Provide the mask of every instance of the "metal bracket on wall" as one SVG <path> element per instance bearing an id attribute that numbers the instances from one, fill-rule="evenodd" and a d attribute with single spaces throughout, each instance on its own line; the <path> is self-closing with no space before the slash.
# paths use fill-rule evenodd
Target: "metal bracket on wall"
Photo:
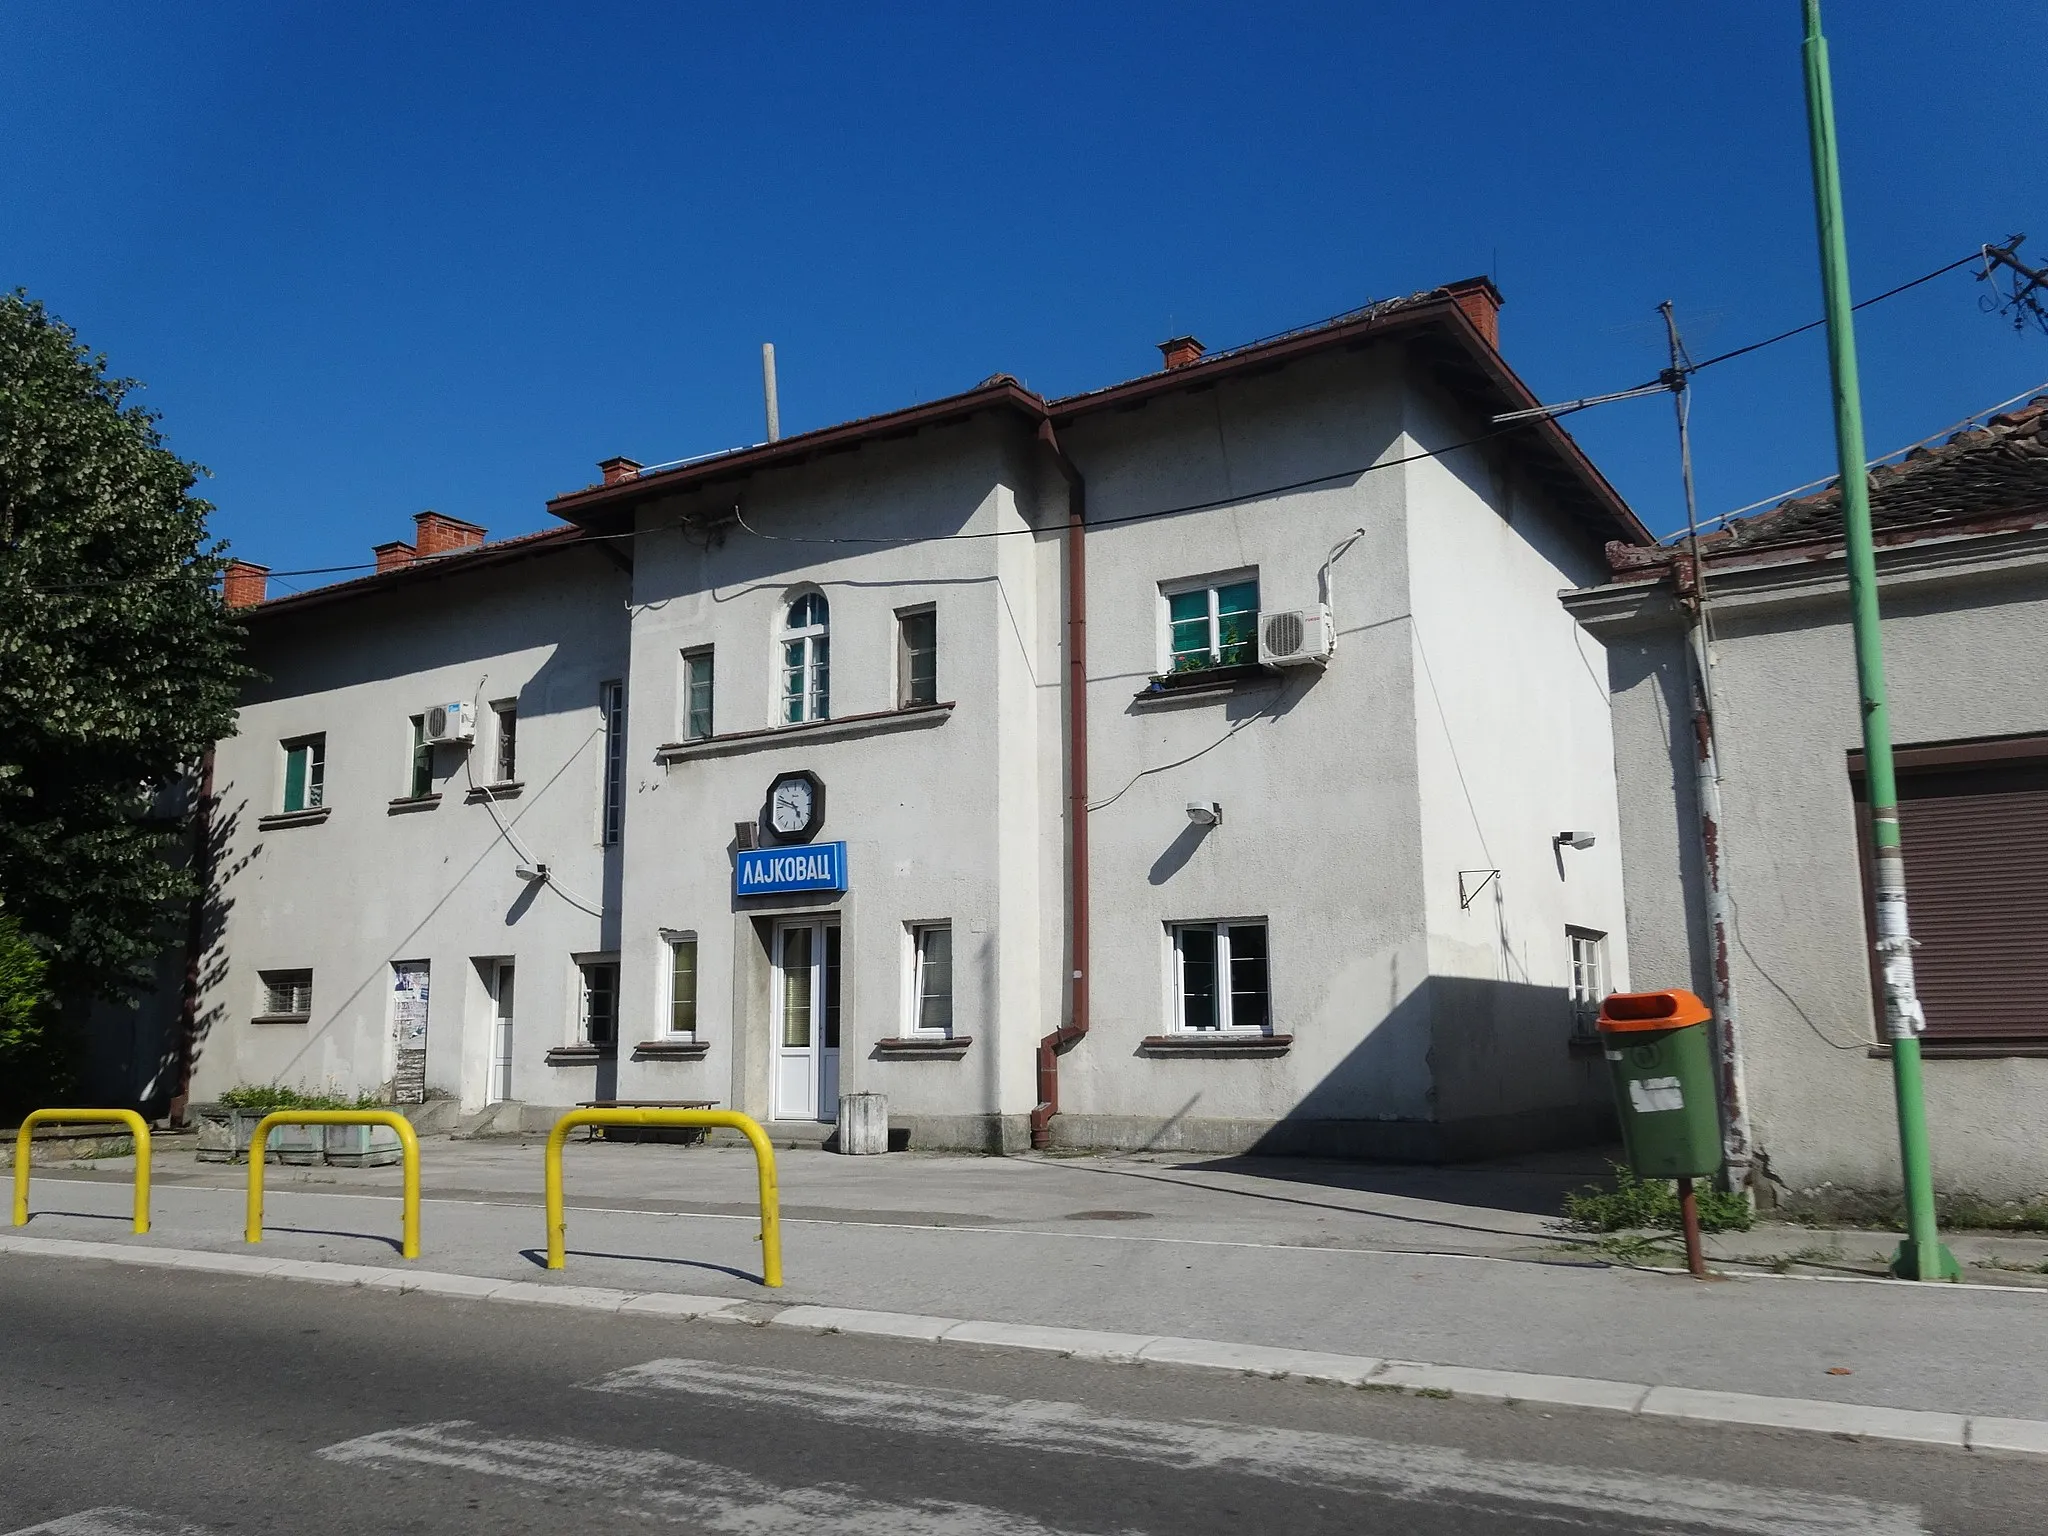
<path id="1" fill-rule="evenodd" d="M 1498 869 L 1459 870 L 1458 875 L 1461 910 L 1466 910 L 1491 881 L 1497 878 L 1500 872 Z M 1466 884 L 1468 876 L 1483 876 L 1469 891 Z"/>

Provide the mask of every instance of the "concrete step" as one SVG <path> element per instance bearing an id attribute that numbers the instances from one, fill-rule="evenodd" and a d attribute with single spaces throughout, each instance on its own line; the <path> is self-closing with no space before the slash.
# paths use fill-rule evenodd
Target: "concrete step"
<path id="1" fill-rule="evenodd" d="M 825 1121 L 761 1121 L 763 1129 L 772 1145 L 782 1148 L 823 1148 L 830 1150 L 835 1147 L 836 1125 Z M 746 1138 L 737 1130 L 720 1127 L 708 1131 L 707 1144 L 722 1146 L 742 1146 L 747 1144 Z"/>
<path id="2" fill-rule="evenodd" d="M 417 1135 L 443 1135 L 452 1133 L 458 1128 L 462 1119 L 459 1100 L 450 1098 L 431 1099 L 419 1104 L 393 1106 L 412 1126 Z"/>
<path id="3" fill-rule="evenodd" d="M 486 1107 L 478 1113 L 462 1117 L 451 1135 L 460 1139 L 483 1137 L 519 1135 L 524 1128 L 522 1121 L 526 1106 L 518 1101 L 503 1101 Z"/>

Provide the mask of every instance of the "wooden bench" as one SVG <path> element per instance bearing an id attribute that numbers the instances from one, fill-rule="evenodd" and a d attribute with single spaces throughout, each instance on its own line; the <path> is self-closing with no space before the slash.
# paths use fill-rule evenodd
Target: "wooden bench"
<path id="1" fill-rule="evenodd" d="M 702 1139 L 707 1132 L 703 1127 L 620 1126 L 587 1126 L 584 1140 L 593 1141 L 603 1132 L 607 1139 L 643 1141 L 652 1133 L 665 1137 L 678 1136 L 685 1145 Z M 638 1100 L 610 1099 L 578 1102 L 577 1108 L 622 1109 L 708 1109 L 717 1107 L 719 1100 Z"/>

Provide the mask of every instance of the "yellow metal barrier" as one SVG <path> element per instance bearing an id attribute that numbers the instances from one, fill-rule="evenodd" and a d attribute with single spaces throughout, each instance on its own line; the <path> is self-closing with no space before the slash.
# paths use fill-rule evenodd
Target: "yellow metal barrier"
<path id="1" fill-rule="evenodd" d="M 149 1128 L 138 1112 L 122 1109 L 85 1109 L 51 1108 L 32 1111 L 22 1122 L 17 1133 L 14 1168 L 14 1192 L 13 1225 L 20 1226 L 28 1223 L 29 1162 L 33 1126 L 45 1123 L 118 1123 L 126 1126 L 136 1145 L 133 1229 L 136 1233 L 148 1233 L 151 1160 L 151 1142 Z"/>
<path id="2" fill-rule="evenodd" d="M 749 1116 L 731 1110 L 592 1108 L 575 1110 L 558 1119 L 550 1134 L 545 1148 L 545 1197 L 549 1270 L 565 1268 L 566 1236 L 563 1193 L 562 1150 L 568 1133 L 579 1126 L 728 1127 L 743 1133 L 753 1148 L 757 1162 L 762 1223 L 760 1233 L 763 1250 L 763 1283 L 770 1288 L 782 1287 L 778 1192 L 772 1148 L 760 1125 Z"/>
<path id="3" fill-rule="evenodd" d="M 384 1125 L 396 1130 L 403 1153 L 403 1219 L 402 1256 L 408 1260 L 419 1257 L 419 1148 L 412 1126 L 400 1113 L 384 1110 L 313 1110 L 285 1109 L 266 1114 L 253 1131 L 249 1151 L 249 1183 L 245 1240 L 253 1244 L 262 1240 L 264 1164 L 267 1136 L 274 1126 L 285 1124 L 334 1125 Z"/>

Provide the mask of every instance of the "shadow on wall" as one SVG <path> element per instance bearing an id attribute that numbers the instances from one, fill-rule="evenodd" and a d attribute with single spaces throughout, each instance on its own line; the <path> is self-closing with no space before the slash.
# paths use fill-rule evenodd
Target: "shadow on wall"
<path id="1" fill-rule="evenodd" d="M 133 1108 L 152 1121 L 166 1115 L 178 1086 L 179 1038 L 183 1006 L 189 913 L 182 908 L 168 915 L 167 926 L 179 936 L 157 959 L 153 990 L 145 993 L 131 1007 L 98 1006 L 91 1009 L 84 1023 L 85 1058 L 80 1086 L 82 1098 L 96 1105 Z M 241 811 L 223 812 L 217 807 L 208 829 L 208 848 L 201 866 L 216 870 L 216 879 L 200 894 L 199 981 L 201 997 L 217 988 L 226 970 L 221 941 L 232 900 L 222 894 L 222 861 L 239 828 Z M 220 1012 L 218 1006 L 202 1011 L 195 1021 L 194 1054 Z M 185 841 L 178 850 L 179 863 L 189 863 L 193 845 Z"/>
<path id="2" fill-rule="evenodd" d="M 1431 977 L 1407 996 L 1286 1114 L 1246 1148 L 1250 1154 L 1439 1163 L 1604 1144 L 1615 1137 L 1614 1120 L 1602 1060 L 1575 1058 L 1569 1049 L 1574 1020 L 1565 989 L 1481 978 Z M 1428 1114 L 1419 1117 L 1385 1112 L 1387 1083 L 1412 1074 L 1417 1047 L 1426 1052 Z"/>

